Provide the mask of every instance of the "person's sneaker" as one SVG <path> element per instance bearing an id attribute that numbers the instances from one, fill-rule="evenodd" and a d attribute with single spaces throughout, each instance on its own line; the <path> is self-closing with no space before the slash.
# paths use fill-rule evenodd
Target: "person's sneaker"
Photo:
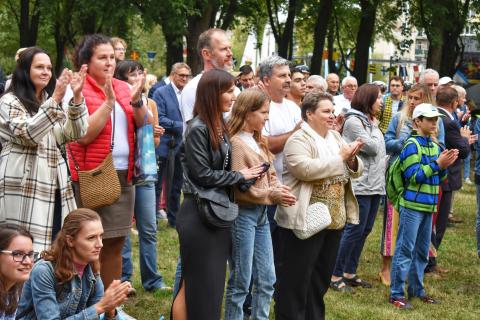
<path id="1" fill-rule="evenodd" d="M 173 288 L 164 284 L 163 284 L 159 287 L 158 287 L 151 289 L 145 291 L 151 292 L 162 291 L 172 291 L 173 289 Z"/>
<path id="2" fill-rule="evenodd" d="M 427 295 L 423 296 L 418 298 L 424 303 L 427 304 L 440 304 L 440 301 L 433 298 Z"/>
<path id="3" fill-rule="evenodd" d="M 157 211 L 157 220 L 167 220 L 167 215 L 165 210 L 163 209 L 161 209 Z"/>
<path id="4" fill-rule="evenodd" d="M 404 298 L 392 298 L 392 296 L 389 300 L 389 303 L 393 304 L 394 307 L 407 310 L 407 309 L 411 309 L 414 307 Z"/>
<path id="5" fill-rule="evenodd" d="M 462 219 L 458 217 L 453 216 L 455 215 L 450 214 L 448 217 L 448 222 L 451 223 L 463 223 L 463 219 Z"/>
<path id="6" fill-rule="evenodd" d="M 120 320 L 135 320 L 137 319 L 127 314 L 123 309 L 124 306 L 123 305 L 121 306 L 116 308 L 117 314 L 117 319 Z"/>
<path id="7" fill-rule="evenodd" d="M 473 182 L 469 179 L 471 178 L 466 178 L 464 181 L 465 183 L 469 185 L 473 185 Z"/>

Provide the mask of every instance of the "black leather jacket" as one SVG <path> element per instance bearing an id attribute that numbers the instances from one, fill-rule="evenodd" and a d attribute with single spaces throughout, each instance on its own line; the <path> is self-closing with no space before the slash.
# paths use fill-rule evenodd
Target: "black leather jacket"
<path id="1" fill-rule="evenodd" d="M 204 122 L 195 116 L 189 123 L 184 136 L 183 144 L 180 151 L 182 164 L 184 172 L 188 179 L 184 179 L 183 190 L 184 194 L 190 194 L 194 193 L 194 187 L 192 187 L 189 180 L 198 186 L 206 188 L 219 187 L 227 188 L 228 194 L 231 193 L 230 187 L 245 182 L 243 175 L 237 171 L 231 171 L 231 147 L 230 142 L 225 135 L 225 142 L 221 142 L 219 150 L 213 150 L 210 143 L 210 137 L 208 129 Z M 227 154 L 229 162 L 224 163 Z M 226 165 L 224 171 L 224 164 Z"/>

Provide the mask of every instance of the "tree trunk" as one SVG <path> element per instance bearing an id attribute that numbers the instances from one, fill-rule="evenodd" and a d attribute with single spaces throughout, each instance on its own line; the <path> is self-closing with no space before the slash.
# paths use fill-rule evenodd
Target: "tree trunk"
<path id="1" fill-rule="evenodd" d="M 164 31 L 164 34 L 166 42 L 166 65 L 167 75 L 170 74 L 171 68 L 173 64 L 179 62 L 183 62 L 183 35 L 179 34 L 175 34 Z M 162 29 L 165 30 L 167 29 Z"/>
<path id="2" fill-rule="evenodd" d="M 283 32 L 280 36 L 280 40 L 278 43 L 278 55 L 282 57 L 291 59 L 292 58 L 290 53 L 293 53 L 293 35 L 295 18 L 297 11 L 297 0 L 290 0 L 289 2 L 287 19 L 284 27 Z"/>
<path id="3" fill-rule="evenodd" d="M 191 67 L 193 76 L 201 72 L 203 67 L 203 63 L 199 53 L 197 51 L 197 45 L 198 39 L 200 34 L 208 29 L 212 20 L 212 16 L 216 16 L 216 11 L 214 11 L 214 5 L 210 0 L 207 5 L 200 1 L 196 4 L 201 14 L 197 15 L 188 17 L 187 22 L 187 33 L 186 37 L 187 43 L 187 64 Z"/>
<path id="4" fill-rule="evenodd" d="M 356 40 L 355 63 L 355 67 L 353 73 L 358 82 L 358 85 L 364 84 L 367 80 L 367 75 L 369 50 L 374 30 L 376 18 L 376 10 L 378 5 L 378 1 L 360 0 L 361 8 L 361 18 Z"/>
<path id="5" fill-rule="evenodd" d="M 323 51 L 325 42 L 325 38 L 327 33 L 331 14 L 333 9 L 333 0 L 321 0 L 316 21 L 314 32 L 314 46 L 310 72 L 314 74 L 320 75 L 323 58 Z M 333 46 L 333 36 L 332 38 L 332 48 Z"/>
<path id="6" fill-rule="evenodd" d="M 39 9 L 40 1 L 38 0 L 34 1 L 33 12 L 30 18 L 30 0 L 20 0 L 20 10 L 19 33 L 20 37 L 19 42 L 20 48 L 24 47 L 35 46 L 36 44 L 38 33 L 38 29 L 40 18 L 40 7 Z"/>
<path id="7" fill-rule="evenodd" d="M 338 74 L 338 69 L 335 62 L 333 53 L 334 51 L 334 27 L 331 23 L 329 28 L 328 35 L 328 61 L 329 73 L 334 73 Z"/>

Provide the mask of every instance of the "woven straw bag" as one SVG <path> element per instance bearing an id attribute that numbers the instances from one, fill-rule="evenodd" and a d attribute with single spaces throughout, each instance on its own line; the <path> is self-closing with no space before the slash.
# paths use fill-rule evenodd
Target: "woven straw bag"
<path id="1" fill-rule="evenodd" d="M 118 176 L 113 164 L 112 152 L 111 151 L 99 166 L 89 171 L 81 171 L 77 170 L 79 179 L 79 188 L 81 201 L 83 207 L 93 209 L 113 204 L 120 198 L 121 191 L 121 187 Z"/>
<path id="2" fill-rule="evenodd" d="M 120 198 L 121 192 L 121 187 L 117 172 L 113 165 L 112 151 L 114 146 L 115 126 L 115 105 L 113 108 L 113 119 L 110 151 L 106 157 L 99 166 L 91 170 L 81 171 L 69 144 L 71 156 L 78 174 L 80 199 L 82 207 L 93 209 L 113 204 Z"/>
<path id="3" fill-rule="evenodd" d="M 300 239 L 303 240 L 311 237 L 329 226 L 332 222 L 328 207 L 324 203 L 320 202 L 316 202 L 308 206 L 306 212 L 306 220 L 305 222 L 306 226 L 304 230 L 293 230 L 294 234 Z"/>

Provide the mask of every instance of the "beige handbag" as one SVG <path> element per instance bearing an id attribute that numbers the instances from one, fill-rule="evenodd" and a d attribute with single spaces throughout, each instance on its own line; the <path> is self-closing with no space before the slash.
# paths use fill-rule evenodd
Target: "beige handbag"
<path id="1" fill-rule="evenodd" d="M 297 230 L 299 229 L 292 230 L 297 237 L 302 240 L 309 238 L 314 235 L 318 233 L 328 227 L 332 222 L 328 207 L 324 203 L 320 202 L 316 202 L 308 206 L 306 211 L 305 230 Z"/>
<path id="2" fill-rule="evenodd" d="M 73 155 L 70 145 L 68 145 L 75 168 L 78 174 L 79 186 L 79 193 L 82 207 L 93 209 L 113 204 L 120 198 L 121 192 L 121 187 L 119 179 L 113 163 L 112 152 L 114 145 L 115 123 L 115 106 L 113 112 L 112 136 L 111 140 L 110 151 L 106 157 L 98 167 L 87 171 L 80 171 L 79 166 Z"/>

